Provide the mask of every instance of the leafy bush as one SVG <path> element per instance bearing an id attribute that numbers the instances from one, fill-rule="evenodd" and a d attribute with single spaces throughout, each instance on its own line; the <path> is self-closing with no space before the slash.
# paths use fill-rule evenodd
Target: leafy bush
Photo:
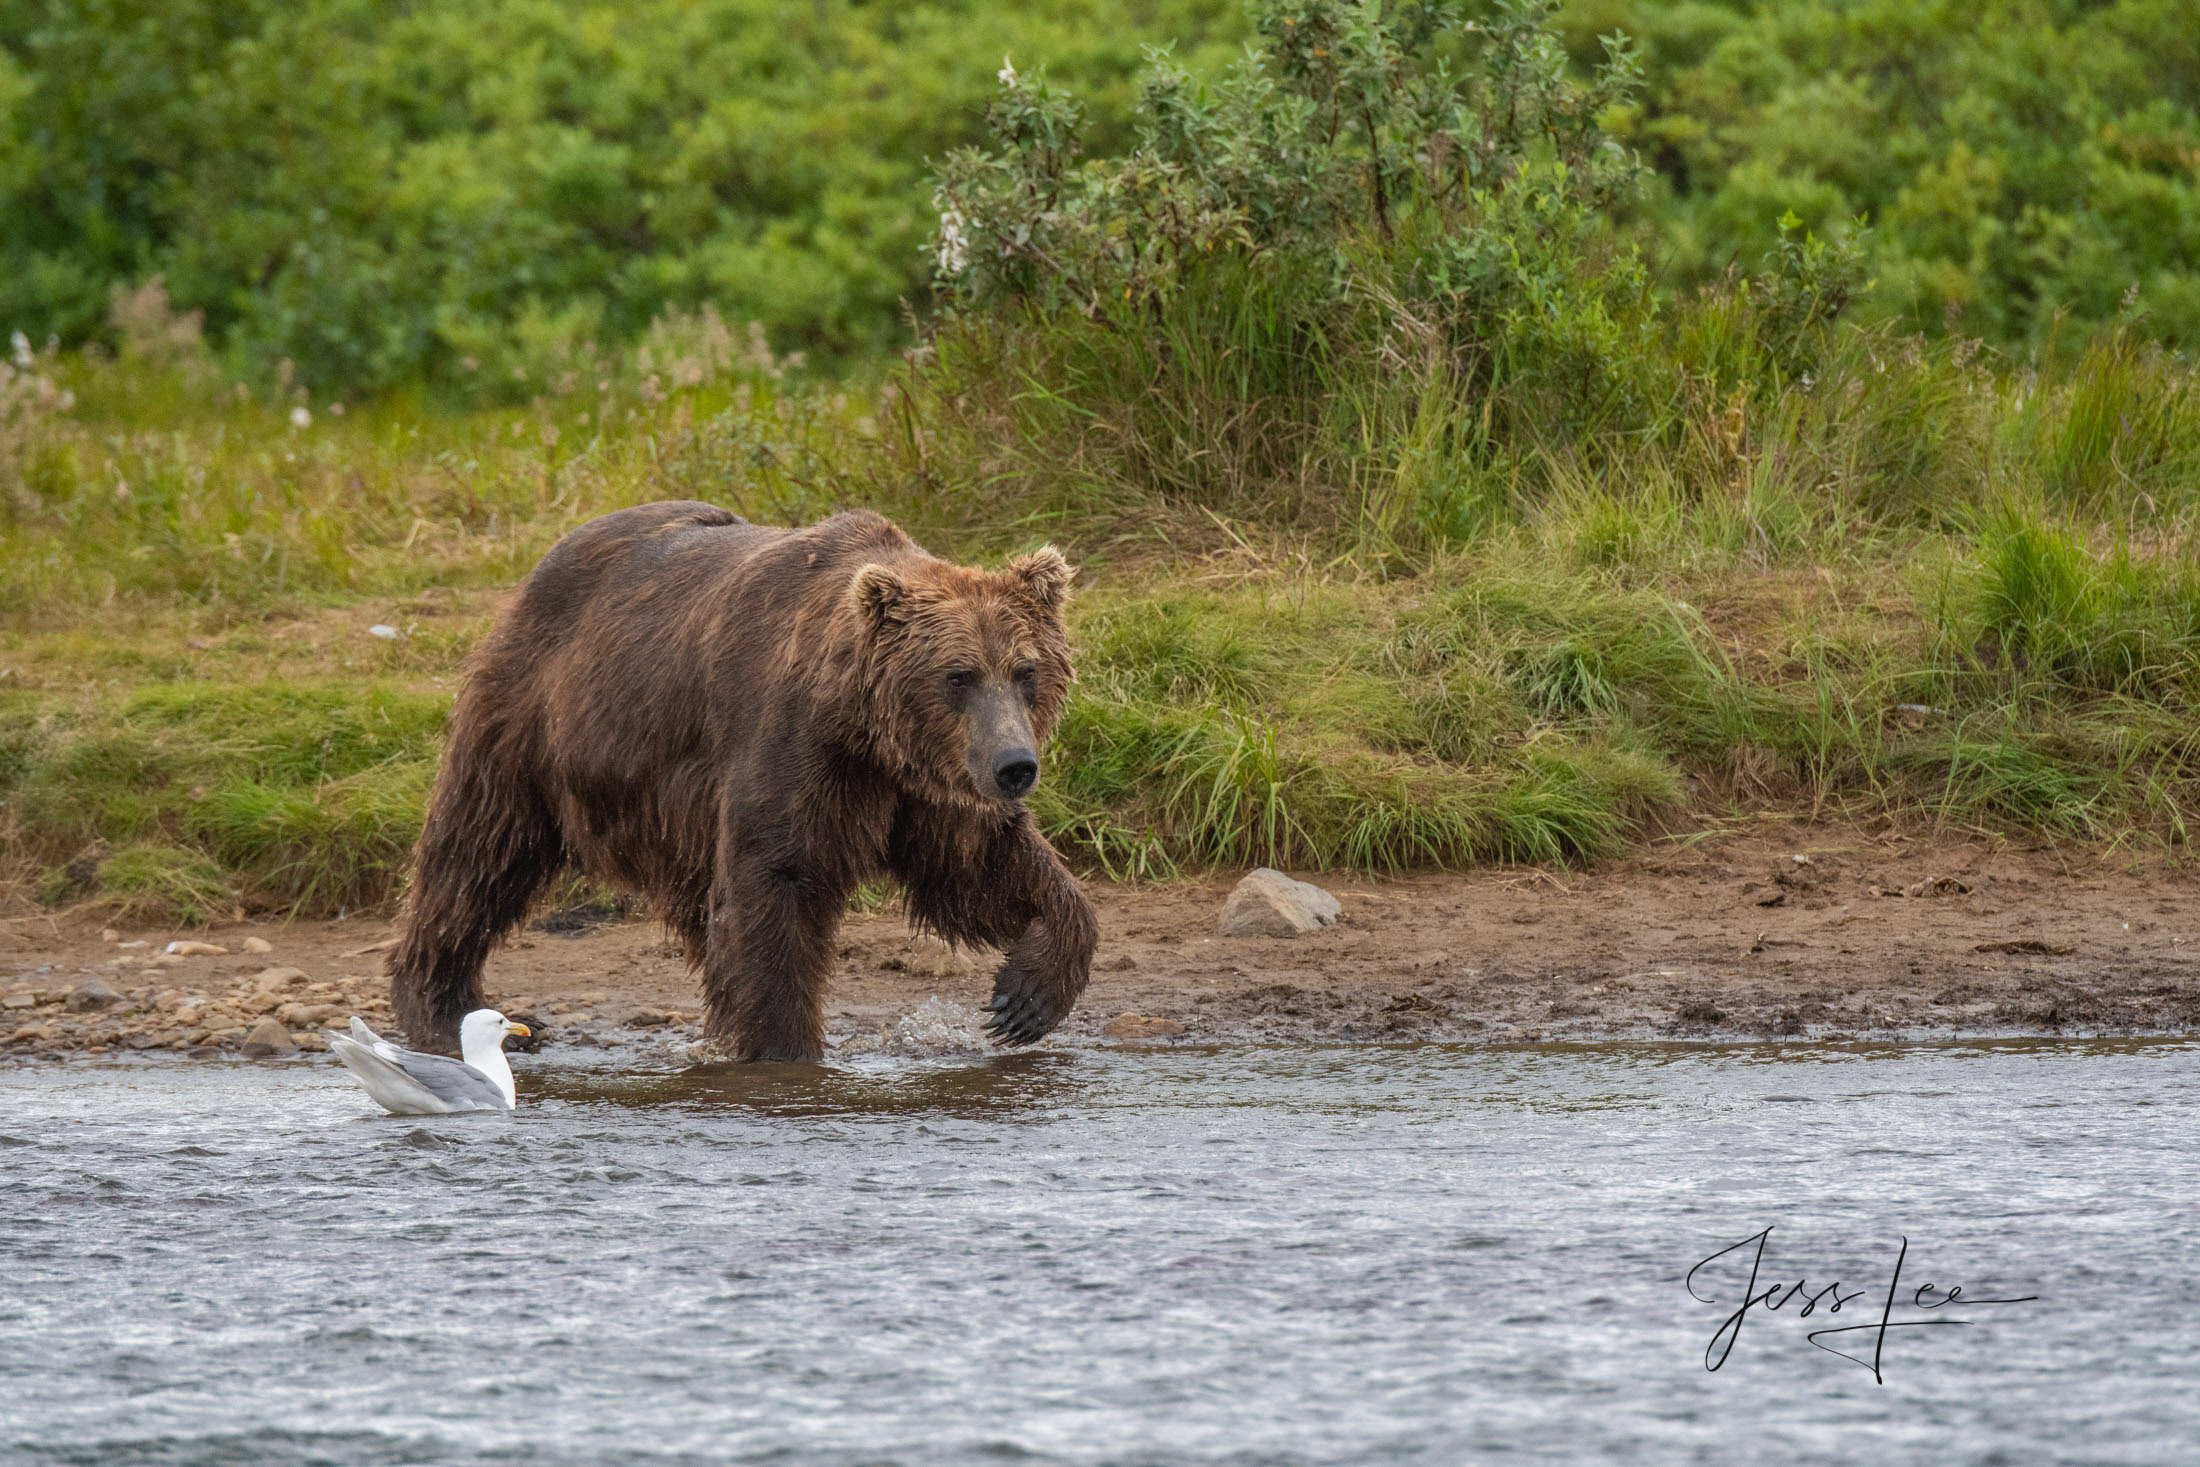
<path id="1" fill-rule="evenodd" d="M 1249 144 L 1204 165 L 1221 198 L 1186 194 L 1164 174 L 1116 177 L 1130 204 L 1190 204 L 1166 229 L 1176 240 L 1323 232 L 1331 208 L 1361 206 L 1401 227 L 1409 177 L 1445 162 L 1413 156 L 1414 140 L 1444 133 L 1433 59 L 1465 87 L 1493 50 L 1516 49 L 1504 126 L 1544 131 L 1535 148 L 1578 178 L 1589 124 L 1652 165 L 1652 188 L 1631 208 L 1664 286 L 1705 285 L 1776 250 L 1788 211 L 1836 246 L 1859 215 L 1877 226 L 1861 251 L 1880 288 L 1865 305 L 1913 330 L 1957 329 L 1996 343 L 2080 348 L 2131 301 L 2147 337 L 2200 345 L 2200 188 L 2189 162 L 2200 139 L 2200 59 L 2186 7 L 2171 0 L 2092 6 L 1771 0 L 1569 0 L 1553 17 L 1564 48 L 1513 10 L 1472 0 L 1473 32 L 1449 24 L 1438 4 L 1272 6 L 1249 18 L 1235 0 L 1118 4 L 822 1 L 791 9 L 761 0 L 643 0 L 610 9 L 576 0 L 354 4 L 338 0 L 113 0 L 0 9 L 0 331 L 116 343 L 109 300 L 157 277 L 231 365 L 264 388 L 286 359 L 309 391 L 351 397 L 421 380 L 460 389 L 554 347 L 629 346 L 667 304 L 759 320 L 782 346 L 842 355 L 902 341 L 903 302 L 926 307 L 929 161 L 977 140 L 991 76 L 1043 61 L 1087 103 L 1078 134 L 1095 153 L 1119 151 L 1139 115 L 1139 46 L 1177 46 L 1168 80 L 1143 91 L 1155 162 L 1168 169 L 1227 135 Z M 1282 117 L 1262 86 L 1312 110 L 1347 146 L 1306 152 L 1303 129 L 1248 134 L 1237 121 Z M 1251 37 L 1269 60 L 1260 74 L 1203 97 L 1193 74 Z M 1503 127 L 1470 140 L 1466 178 L 1488 187 L 1510 144 Z M 1615 32 L 1634 36 L 1627 94 L 1593 82 Z M 1468 250 L 1450 277 L 1460 285 L 1514 268 Z M 1226 223 L 1228 196 L 1260 202 L 1239 226 Z M 1416 69 L 1414 98 L 1394 87 L 1401 64 Z M 1062 132 L 1064 182 L 1082 167 Z M 1028 120 L 1061 129 L 1068 109 Z"/>
<path id="2" fill-rule="evenodd" d="M 1570 0 L 1560 20 L 1578 65 L 1597 57 L 1599 34 L 1622 26 L 1640 42 L 1646 83 L 1636 103 L 1607 121 L 1655 167 L 1659 180 L 1641 212 L 1678 284 L 1716 280 L 1734 259 L 1752 260 L 1774 247 L 1775 220 L 1790 208 L 1824 235 L 1861 214 L 1876 225 L 1865 256 L 1879 284 L 1866 308 L 1911 330 L 1955 329 L 1990 341 L 2040 349 L 2077 344 L 2117 321 L 2127 298 L 2146 314 L 2147 333 L 2184 347 L 2200 346 L 2200 181 L 2190 163 L 2200 139 L 2200 29 L 2181 0 L 2133 0 L 2113 5 L 2038 4 L 2028 0 L 1915 3 L 1911 0 L 1756 0 L 1721 6 L 1686 0 Z"/>
<path id="3" fill-rule="evenodd" d="M 263 387 L 285 360 L 313 393 L 356 397 L 424 378 L 461 388 L 516 332 L 625 346 L 668 304 L 759 320 L 784 344 L 844 353 L 897 337 L 903 299 L 919 292 L 925 159 L 971 138 L 995 59 L 1044 50 L 1122 116 L 1139 38 L 1123 25 L 1092 26 L 1087 7 L 1050 1 L 1009 7 L 945 0 L 882 7 L 832 0 L 791 8 L 761 0 L 647 0 L 608 9 L 576 0 L 354 4 L 344 0 L 119 0 L 0 8 L 0 327 L 73 343 L 106 336 L 110 289 L 162 276 L 179 310 L 203 312 L 208 335 Z M 1141 25 L 1191 45 L 1236 28 L 1228 0 L 1168 0 L 1141 10 Z"/>

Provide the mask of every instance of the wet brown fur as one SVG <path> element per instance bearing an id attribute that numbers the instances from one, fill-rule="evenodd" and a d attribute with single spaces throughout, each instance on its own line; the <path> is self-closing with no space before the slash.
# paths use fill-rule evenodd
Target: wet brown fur
<path id="1" fill-rule="evenodd" d="M 972 718 L 941 686 L 947 672 L 964 668 L 1039 748 L 1055 727 L 1072 675 L 1062 614 L 1070 568 L 1049 548 L 992 573 L 937 561 L 880 515 L 848 512 L 801 531 L 757 526 L 710 504 L 675 501 L 620 511 L 584 524 L 549 551 L 476 656 L 458 701 L 389 972 L 398 1019 L 418 1042 L 450 1045 L 460 1016 L 481 1003 L 481 965 L 552 876 L 566 866 L 644 896 L 681 939 L 704 987 L 706 1028 L 746 1059 L 811 1060 L 823 1055 L 822 999 L 838 924 L 857 882 L 884 874 L 901 884 L 914 922 L 953 942 L 1006 949 L 995 983 L 994 1031 L 1013 1043 L 1038 1039 L 1064 1018 L 1087 981 L 1097 930 L 1091 907 L 1021 804 L 983 792 L 973 781 Z"/>

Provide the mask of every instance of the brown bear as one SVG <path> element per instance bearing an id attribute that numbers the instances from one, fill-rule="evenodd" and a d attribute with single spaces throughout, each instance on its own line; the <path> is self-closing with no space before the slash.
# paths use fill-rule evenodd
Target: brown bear
<path id="1" fill-rule="evenodd" d="M 704 502 L 662 502 L 607 514 L 576 529 L 547 552 L 476 655 L 458 700 L 389 969 L 397 1018 L 416 1041 L 448 1047 L 462 1015 L 481 1004 L 481 965 L 561 867 L 643 895 L 682 941 L 704 989 L 706 1029 L 744 1059 L 806 1061 L 823 1056 L 822 995 L 842 914 L 858 881 L 881 873 L 899 882 L 913 922 L 952 942 L 1006 949 L 994 986 L 988 1030 L 1003 1043 L 1033 1043 L 1061 1023 L 1087 982 L 1098 930 L 1091 906 L 1024 806 L 1073 677 L 1063 616 L 1072 569 L 1052 547 L 1013 560 L 997 574 L 938 561 L 877 513 L 846 512 L 799 531 L 760 526 Z"/>

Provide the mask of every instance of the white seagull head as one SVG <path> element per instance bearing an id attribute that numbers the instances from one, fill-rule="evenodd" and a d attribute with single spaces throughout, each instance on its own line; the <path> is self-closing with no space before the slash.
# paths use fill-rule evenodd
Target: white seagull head
<path id="1" fill-rule="evenodd" d="M 514 1035 L 525 1037 L 532 1033 L 526 1025 L 509 1019 L 497 1010 L 484 1008 L 472 1011 L 462 1019 L 460 1027 L 461 1053 L 470 1057 L 477 1048 L 498 1050 L 507 1036 Z"/>

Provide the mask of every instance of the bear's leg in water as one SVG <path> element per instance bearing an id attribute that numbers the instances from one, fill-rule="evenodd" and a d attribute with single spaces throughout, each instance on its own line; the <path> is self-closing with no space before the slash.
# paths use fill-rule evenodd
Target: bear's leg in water
<path id="1" fill-rule="evenodd" d="M 1006 948 L 1007 956 L 995 975 L 989 1032 L 1008 1044 L 1030 1044 L 1044 1037 L 1064 1020 L 1088 983 L 1099 931 L 1094 911 L 1059 856 L 1037 831 L 1028 814 L 1018 814 L 993 837 L 973 867 L 926 843 L 898 844 L 888 863 L 905 886 L 913 919 L 947 939 Z"/>
<path id="2" fill-rule="evenodd" d="M 453 741 L 415 855 L 413 882 L 402 920 L 401 938 L 388 963 L 393 1007 L 400 1026 L 416 1044 L 455 1050 L 459 1020 L 482 1003 L 480 975 L 487 954 L 523 919 L 534 896 L 565 861 L 565 849 L 554 818 L 531 785 L 497 778 L 494 769 L 479 766 L 460 741 Z"/>
<path id="3" fill-rule="evenodd" d="M 703 971 L 706 1033 L 731 1042 L 739 1060 L 814 1061 L 824 1057 L 823 991 L 830 973 L 835 937 L 852 883 L 841 873 L 793 853 L 740 849 L 721 861 L 721 873 L 714 889 Z"/>

